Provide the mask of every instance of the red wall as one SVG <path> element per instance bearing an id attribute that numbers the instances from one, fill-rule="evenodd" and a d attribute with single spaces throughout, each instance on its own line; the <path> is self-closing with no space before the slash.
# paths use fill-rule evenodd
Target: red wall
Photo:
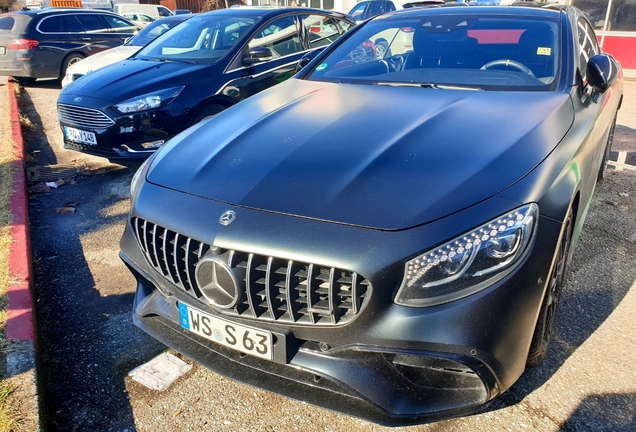
<path id="1" fill-rule="evenodd" d="M 621 64 L 623 69 L 636 69 L 636 37 L 614 36 L 606 35 L 603 44 L 603 50 L 613 55 Z"/>

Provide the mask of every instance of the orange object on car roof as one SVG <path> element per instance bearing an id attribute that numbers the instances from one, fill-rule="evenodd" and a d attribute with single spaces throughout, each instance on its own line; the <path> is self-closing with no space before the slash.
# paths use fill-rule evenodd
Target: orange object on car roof
<path id="1" fill-rule="evenodd" d="M 54 7 L 65 7 L 82 8 L 82 1 L 80 0 L 51 0 L 51 6 Z"/>

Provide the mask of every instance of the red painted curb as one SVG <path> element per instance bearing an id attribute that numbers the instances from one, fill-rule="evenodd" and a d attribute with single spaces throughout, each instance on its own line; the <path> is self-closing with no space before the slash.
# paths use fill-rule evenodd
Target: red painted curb
<path id="1" fill-rule="evenodd" d="M 17 102 L 14 89 L 14 81 L 9 77 L 7 88 L 13 142 L 16 144 L 15 150 L 20 160 L 15 161 L 16 171 L 13 182 L 13 193 L 10 200 L 10 208 L 12 216 L 11 227 L 11 234 L 13 241 L 10 247 L 8 263 L 10 282 L 7 291 L 7 322 L 5 330 L 7 338 L 21 341 L 34 340 L 33 302 L 31 285 L 33 278 L 28 218 L 28 203 L 24 170 L 24 145 L 19 117 Z"/>

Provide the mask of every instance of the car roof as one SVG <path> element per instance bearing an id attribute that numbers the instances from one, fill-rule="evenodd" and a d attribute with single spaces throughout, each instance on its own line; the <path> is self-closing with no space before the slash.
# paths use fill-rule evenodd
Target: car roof
<path id="1" fill-rule="evenodd" d="M 554 8 L 550 5 L 527 2 L 518 2 L 523 4 L 505 6 L 483 5 L 473 5 L 458 3 L 451 3 L 404 9 L 377 17 L 375 19 L 386 19 L 393 16 L 398 16 L 403 17 L 407 16 L 432 15 L 491 15 L 515 17 L 523 16 L 544 17 L 554 17 L 559 15 L 561 11 L 567 7 Z"/>
<path id="2" fill-rule="evenodd" d="M 171 21 L 183 21 L 195 16 L 199 14 L 195 14 L 191 13 L 192 14 L 185 14 L 173 15 L 165 17 L 158 19 L 162 22 Z M 131 14 L 135 14 L 133 11 Z M 136 13 L 138 14 L 142 14 L 144 13 Z"/>
<path id="3" fill-rule="evenodd" d="M 120 16 L 109 11 L 101 9 L 92 9 L 70 8 L 45 8 L 41 9 L 31 9 L 16 11 L 11 12 L 11 14 L 16 14 L 25 15 L 33 17 L 36 16 L 53 15 L 61 13 L 76 13 L 80 14 L 85 13 L 94 13 Z"/>
<path id="4" fill-rule="evenodd" d="M 315 13 L 347 17 L 345 14 L 334 11 L 328 11 L 320 9 L 301 7 L 291 7 L 277 8 L 265 7 L 243 6 L 234 8 L 221 9 L 203 13 L 201 15 L 205 16 L 210 14 L 231 16 L 232 17 L 241 16 L 268 19 L 279 15 L 292 14 L 306 14 Z"/>

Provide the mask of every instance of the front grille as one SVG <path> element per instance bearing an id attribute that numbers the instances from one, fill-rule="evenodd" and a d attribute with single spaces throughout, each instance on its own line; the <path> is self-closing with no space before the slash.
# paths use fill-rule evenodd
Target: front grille
<path id="1" fill-rule="evenodd" d="M 139 218 L 132 218 L 132 224 L 139 243 L 152 267 L 175 286 L 194 297 L 203 301 L 207 301 L 196 281 L 195 270 L 198 261 L 207 254 L 212 254 L 224 260 L 238 278 L 241 297 L 237 305 L 230 309 L 218 309 L 221 313 L 261 320 L 312 325 L 330 325 L 346 323 L 355 317 L 361 310 L 371 291 L 370 283 L 355 272 L 303 262 L 233 250 L 222 250 Z"/>
<path id="2" fill-rule="evenodd" d="M 97 109 L 62 104 L 58 104 L 58 117 L 62 122 L 80 127 L 94 129 L 105 129 L 116 123 L 109 117 Z"/>

